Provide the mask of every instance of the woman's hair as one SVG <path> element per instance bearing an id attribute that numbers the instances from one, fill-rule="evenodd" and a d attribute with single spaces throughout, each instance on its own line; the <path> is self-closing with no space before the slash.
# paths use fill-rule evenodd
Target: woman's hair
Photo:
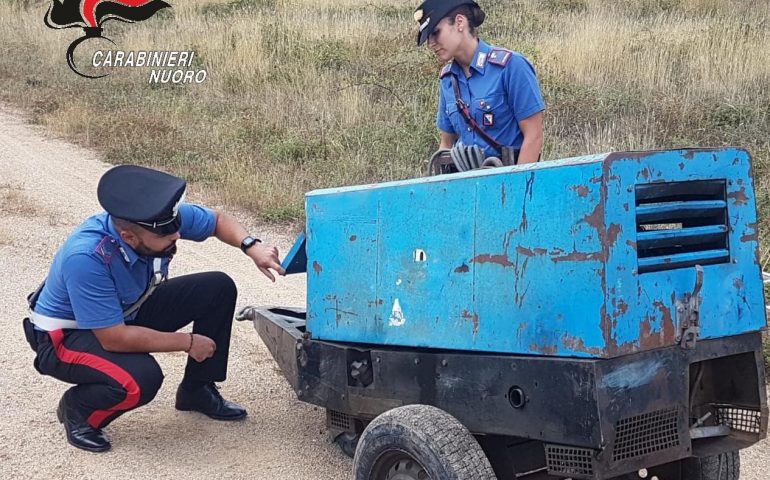
<path id="1" fill-rule="evenodd" d="M 469 30 L 472 35 L 476 35 L 476 28 L 484 22 L 485 17 L 485 13 L 478 5 L 472 4 L 465 4 L 467 5 L 462 5 L 452 10 L 447 16 L 449 23 L 453 26 L 456 15 L 460 14 L 464 16 L 468 19 L 469 26 Z"/>

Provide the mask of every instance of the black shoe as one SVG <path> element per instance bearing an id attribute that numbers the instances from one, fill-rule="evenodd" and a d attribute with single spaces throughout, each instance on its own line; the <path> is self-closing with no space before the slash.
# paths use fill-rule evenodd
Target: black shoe
<path id="1" fill-rule="evenodd" d="M 217 420 L 239 420 L 244 418 L 247 414 L 246 410 L 240 406 L 223 399 L 215 384 L 211 382 L 193 390 L 189 390 L 180 385 L 177 391 L 175 409 L 183 411 L 197 411 Z"/>
<path id="2" fill-rule="evenodd" d="M 100 429 L 91 427 L 85 420 L 81 420 L 80 415 L 66 404 L 63 396 L 57 408 L 57 417 L 60 423 L 64 424 L 66 436 L 69 443 L 74 446 L 81 449 L 93 452 L 103 452 L 111 449 L 111 444 L 106 434 Z"/>

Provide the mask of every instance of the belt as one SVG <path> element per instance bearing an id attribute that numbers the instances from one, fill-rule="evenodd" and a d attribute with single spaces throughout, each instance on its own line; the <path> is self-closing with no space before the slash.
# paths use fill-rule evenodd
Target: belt
<path id="1" fill-rule="evenodd" d="M 47 331 L 52 331 L 60 329 L 76 329 L 78 328 L 76 320 L 62 319 L 46 316 L 30 310 L 29 315 L 31 323 L 39 329 Z"/>
<path id="2" fill-rule="evenodd" d="M 51 331 L 62 329 L 79 329 L 75 320 L 50 317 L 36 312 L 30 308 L 29 314 L 29 318 L 32 324 L 40 330 Z M 161 268 L 162 262 L 162 258 L 154 258 L 153 263 L 153 277 L 144 294 L 132 305 L 123 311 L 124 318 L 127 318 L 139 309 L 155 290 L 165 279 Z"/>

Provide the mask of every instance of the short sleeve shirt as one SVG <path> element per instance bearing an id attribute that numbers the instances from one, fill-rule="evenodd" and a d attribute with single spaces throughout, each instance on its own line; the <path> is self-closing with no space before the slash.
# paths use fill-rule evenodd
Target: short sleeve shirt
<path id="1" fill-rule="evenodd" d="M 436 123 L 438 128 L 444 132 L 457 135 L 459 141 L 466 145 L 478 145 L 484 149 L 487 155 L 499 155 L 463 118 L 456 104 L 452 75 L 457 78 L 462 99 L 469 107 L 474 120 L 485 132 L 502 145 L 520 149 L 524 137 L 519 126 L 520 122 L 545 109 L 545 105 L 533 66 L 525 57 L 518 53 L 488 45 L 483 40 L 479 40 L 479 45 L 470 66 L 471 75 L 467 79 L 462 69 L 456 62 L 451 62 L 442 70 L 439 91 L 439 104 Z"/>
<path id="2" fill-rule="evenodd" d="M 94 329 L 110 327 L 124 322 L 123 311 L 135 303 L 146 290 L 153 276 L 153 259 L 140 256 L 121 239 L 107 213 L 101 213 L 89 218 L 74 231 L 57 252 L 35 308 L 36 313 L 56 318 L 75 320 L 80 329 Z M 191 204 L 182 204 L 178 210 L 181 217 L 180 237 L 185 240 L 202 241 L 214 234 L 216 223 L 216 214 L 207 208 Z M 170 258 L 164 258 L 162 264 L 163 274 L 167 275 Z M 133 317 L 124 320 L 130 321 Z"/>

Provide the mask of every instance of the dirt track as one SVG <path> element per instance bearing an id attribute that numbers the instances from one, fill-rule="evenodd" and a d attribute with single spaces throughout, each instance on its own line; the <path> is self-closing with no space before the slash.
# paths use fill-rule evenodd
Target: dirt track
<path id="1" fill-rule="evenodd" d="M 46 136 L 41 129 L 26 125 L 18 114 L 0 110 L 0 279 L 0 322 L 6 333 L 0 345 L 0 478 L 143 478 L 333 479 L 350 477 L 351 461 L 326 440 L 323 411 L 297 401 L 250 323 L 235 323 L 228 381 L 221 385 L 223 394 L 249 409 L 248 420 L 238 423 L 217 423 L 197 414 L 175 411 L 172 400 L 186 360 L 184 353 L 156 355 L 167 377 L 155 401 L 117 420 L 106 430 L 113 440 L 113 449 L 105 454 L 92 454 L 69 447 L 53 410 L 66 385 L 51 378 L 38 375 L 31 365 L 33 355 L 23 339 L 20 323 L 25 311 L 24 297 L 44 278 L 51 259 L 69 232 L 87 216 L 100 210 L 95 193 L 99 177 L 108 168 L 93 153 Z M 201 244 L 184 242 L 172 265 L 172 275 L 219 269 L 233 276 L 239 288 L 239 305 L 304 305 L 305 276 L 282 277 L 274 286 L 236 249 L 212 240 Z M 765 441 L 743 453 L 743 480 L 765 480 L 770 477 L 770 441 Z M 287 251 L 293 239 L 290 232 L 276 232 L 254 229 L 266 242 L 278 245 L 282 253 Z"/>
<path id="2" fill-rule="evenodd" d="M 333 479 L 349 477 L 352 462 L 326 441 L 324 412 L 296 400 L 250 322 L 235 323 L 228 380 L 220 385 L 225 397 L 241 403 L 250 411 L 246 421 L 237 423 L 214 422 L 199 414 L 176 411 L 173 407 L 175 389 L 182 375 L 186 354 L 156 354 L 167 378 L 155 401 L 117 420 L 107 429 L 114 446 L 107 454 L 92 454 L 69 447 L 53 410 L 67 385 L 36 373 L 31 364 L 33 354 L 23 339 L 19 321 L 25 314 L 24 296 L 45 276 L 50 260 L 69 232 L 87 216 L 100 210 L 96 197 L 97 179 L 109 167 L 88 151 L 45 137 L 41 130 L 27 125 L 18 116 L 0 112 L 0 279 L 0 321 L 6 333 L 0 348 L 0 478 L 143 478 L 183 478 L 187 480 L 219 478 L 284 479 Z M 210 270 L 223 270 L 235 279 L 239 289 L 238 305 L 304 305 L 304 275 L 281 278 L 272 285 L 240 251 L 214 240 L 199 244 L 184 241 L 172 265 L 171 275 Z M 287 251 L 292 241 L 290 234 L 278 234 L 260 229 L 256 231 L 266 242 L 277 244 L 282 253 Z"/>

